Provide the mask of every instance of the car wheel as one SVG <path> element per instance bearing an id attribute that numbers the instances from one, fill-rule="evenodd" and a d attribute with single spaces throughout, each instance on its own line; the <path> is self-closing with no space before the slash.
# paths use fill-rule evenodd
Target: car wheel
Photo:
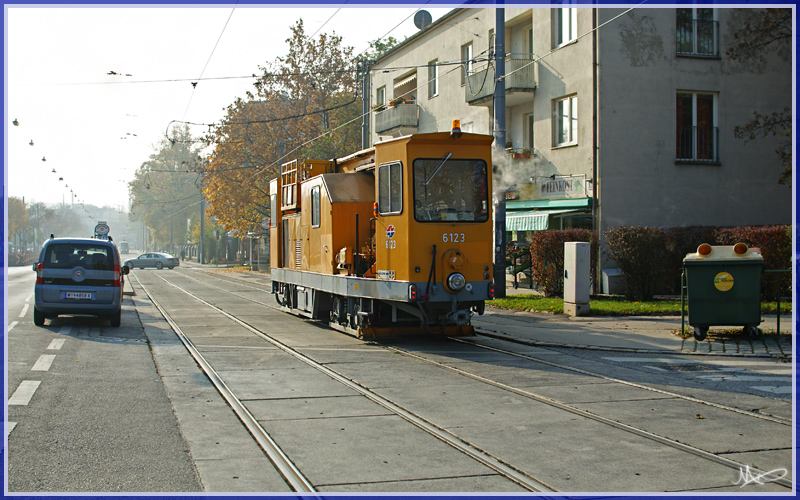
<path id="1" fill-rule="evenodd" d="M 163 268 L 163 263 L 159 262 L 156 262 L 155 267 L 160 270 L 161 269 Z"/>
<path id="2" fill-rule="evenodd" d="M 171 270 L 173 269 L 173 266 L 168 266 L 168 269 Z"/>
<path id="3" fill-rule="evenodd" d="M 43 326 L 45 321 L 45 316 L 44 314 L 34 307 L 33 315 L 34 319 L 34 324 L 37 326 Z"/>
<path id="4" fill-rule="evenodd" d="M 117 312 L 112 314 L 109 319 L 110 319 L 110 326 L 113 327 L 119 327 L 121 323 L 121 309 Z"/>

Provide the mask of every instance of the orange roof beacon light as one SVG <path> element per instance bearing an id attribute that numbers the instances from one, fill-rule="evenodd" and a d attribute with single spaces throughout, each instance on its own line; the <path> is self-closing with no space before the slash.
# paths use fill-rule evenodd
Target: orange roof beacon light
<path id="1" fill-rule="evenodd" d="M 460 138 L 462 133 L 461 129 L 460 120 L 456 119 L 452 120 L 451 134 L 452 138 L 456 139 Z"/>
<path id="2" fill-rule="evenodd" d="M 744 255 L 747 253 L 748 249 L 747 245 L 743 243 L 736 243 L 738 244 L 734 245 L 733 250 L 736 255 Z"/>
<path id="3" fill-rule="evenodd" d="M 697 247 L 697 254 L 703 256 L 707 256 L 711 254 L 712 252 L 712 246 L 706 243 L 704 243 Z"/>

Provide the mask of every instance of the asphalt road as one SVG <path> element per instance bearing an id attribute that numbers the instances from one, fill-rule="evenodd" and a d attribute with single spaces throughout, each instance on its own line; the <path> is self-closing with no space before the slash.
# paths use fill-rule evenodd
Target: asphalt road
<path id="1" fill-rule="evenodd" d="M 61 317 L 47 322 L 45 327 L 34 327 L 32 320 L 34 272 L 26 268 L 9 268 L 8 307 L 9 325 L 15 324 L 7 334 L 7 375 L 8 492 L 199 492 L 202 487 L 187 445 L 183 438 L 161 379 L 156 371 L 147 341 L 130 298 L 125 298 L 121 328 L 110 328 L 108 321 L 87 317 Z"/>

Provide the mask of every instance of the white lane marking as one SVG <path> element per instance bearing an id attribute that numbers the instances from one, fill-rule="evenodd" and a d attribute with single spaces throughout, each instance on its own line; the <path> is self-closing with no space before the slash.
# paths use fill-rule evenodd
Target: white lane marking
<path id="1" fill-rule="evenodd" d="M 792 371 L 791 367 L 789 367 L 784 369 L 764 370 L 757 370 L 757 373 L 765 374 L 784 375 L 792 375 Z"/>
<path id="2" fill-rule="evenodd" d="M 669 370 L 668 370 L 654 366 L 646 365 L 644 365 L 644 368 L 647 368 L 659 371 L 665 372 L 669 372 Z"/>
<path id="3" fill-rule="evenodd" d="M 749 388 L 769 392 L 783 394 L 788 394 L 792 392 L 792 386 L 752 386 Z"/>
<path id="4" fill-rule="evenodd" d="M 63 346 L 65 342 L 65 339 L 53 339 L 47 349 L 50 350 L 60 350 Z"/>
<path id="5" fill-rule="evenodd" d="M 23 308 L 21 313 L 20 313 L 19 317 L 25 317 L 29 308 L 29 304 L 25 303 Z"/>
<path id="6" fill-rule="evenodd" d="M 786 383 L 791 384 L 792 377 L 776 376 L 766 376 L 744 375 L 718 375 L 699 375 L 698 378 L 700 378 L 719 381 L 719 380 L 742 381 L 766 381 Z"/>
<path id="7" fill-rule="evenodd" d="M 602 358 L 614 362 L 638 362 L 661 363 L 686 364 L 697 364 L 698 362 L 694 360 L 690 360 L 678 358 L 649 358 L 607 357 Z"/>
<path id="8" fill-rule="evenodd" d="M 31 370 L 34 371 L 48 371 L 51 365 L 55 358 L 55 355 L 41 355 L 33 366 Z"/>
<path id="9" fill-rule="evenodd" d="M 69 335 L 71 331 L 72 326 L 63 326 L 59 331 L 58 333 L 61 335 Z"/>
<path id="10" fill-rule="evenodd" d="M 41 383 L 41 381 L 23 381 L 12 395 L 8 402 L 8 406 L 15 405 L 28 405 L 28 404 Z"/>
<path id="11" fill-rule="evenodd" d="M 9 331 L 15 327 L 18 323 L 18 321 L 15 321 L 11 322 L 7 329 L 7 331 Z"/>
<path id="12" fill-rule="evenodd" d="M 34 293 L 31 293 L 30 295 L 26 297 L 25 302 L 30 302 L 31 298 L 33 297 Z"/>
<path id="13" fill-rule="evenodd" d="M 8 422 L 7 431 L 7 437 L 12 432 L 17 424 L 16 422 Z"/>
<path id="14" fill-rule="evenodd" d="M 737 360 L 731 360 L 721 361 L 709 360 L 704 362 L 706 362 L 710 364 L 732 366 L 774 366 L 780 364 L 773 361 L 759 361 Z"/>

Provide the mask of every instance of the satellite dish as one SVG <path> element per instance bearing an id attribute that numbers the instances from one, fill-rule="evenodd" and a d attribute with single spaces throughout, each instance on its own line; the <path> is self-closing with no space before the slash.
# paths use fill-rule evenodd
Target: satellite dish
<path id="1" fill-rule="evenodd" d="M 429 12 L 424 10 L 420 10 L 415 14 L 414 19 L 414 23 L 417 28 L 421 30 L 425 28 L 432 23 L 432 17 Z"/>

